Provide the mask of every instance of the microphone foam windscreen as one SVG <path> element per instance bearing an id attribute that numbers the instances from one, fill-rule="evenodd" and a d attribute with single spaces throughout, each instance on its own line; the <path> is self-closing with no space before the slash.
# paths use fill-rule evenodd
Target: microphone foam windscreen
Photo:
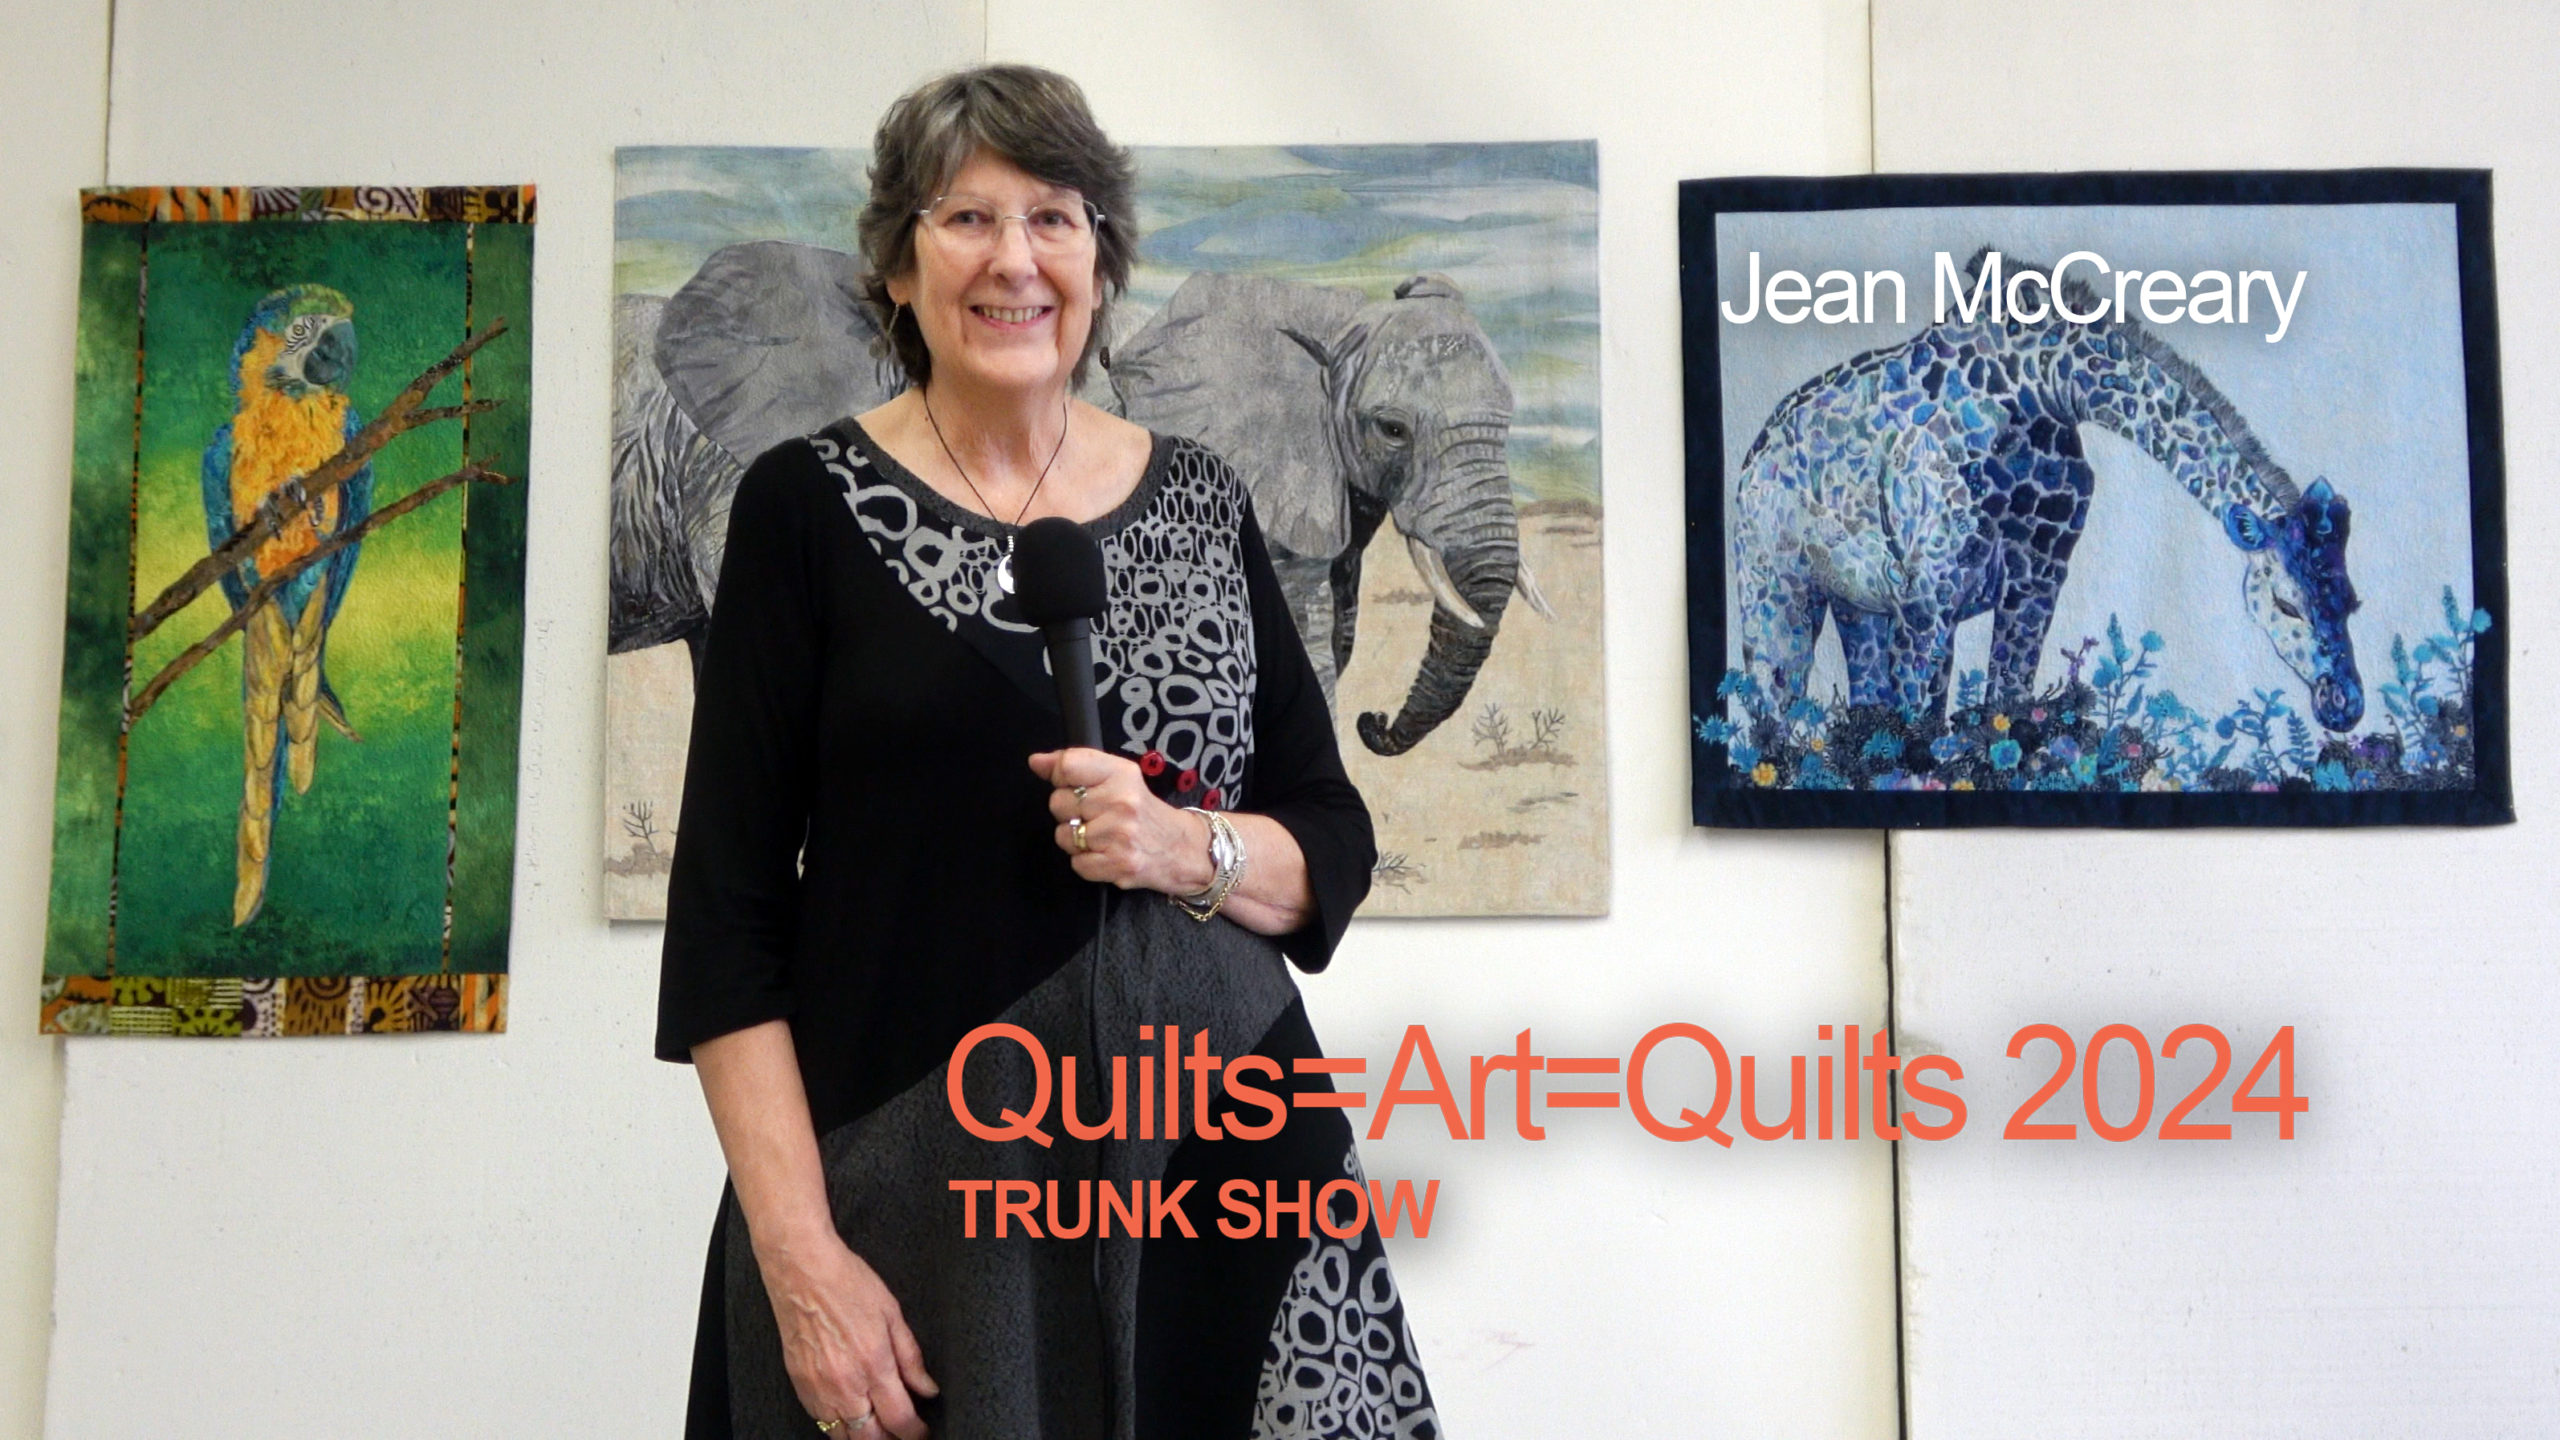
<path id="1" fill-rule="evenodd" d="M 1018 533 L 1013 558 L 1016 603 L 1026 621 L 1038 627 L 1076 618 L 1099 619 L 1107 610 L 1107 588 L 1104 559 L 1097 543 L 1084 527 L 1063 517 L 1048 517 L 1033 522 Z"/>

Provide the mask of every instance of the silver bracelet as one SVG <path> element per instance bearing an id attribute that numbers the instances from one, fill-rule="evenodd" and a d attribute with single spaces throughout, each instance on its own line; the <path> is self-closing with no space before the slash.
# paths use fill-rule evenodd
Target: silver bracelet
<path id="1" fill-rule="evenodd" d="M 1171 899 L 1195 920 L 1205 922 L 1216 916 L 1239 882 L 1248 858 L 1240 835 L 1224 813 L 1187 806 L 1185 812 L 1201 816 L 1208 827 L 1210 855 L 1216 870 L 1210 886 L 1191 896 L 1169 895 Z"/>

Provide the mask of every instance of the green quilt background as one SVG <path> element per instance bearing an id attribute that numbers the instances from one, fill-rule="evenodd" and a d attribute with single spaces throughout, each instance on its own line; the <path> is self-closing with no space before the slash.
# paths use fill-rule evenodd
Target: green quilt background
<path id="1" fill-rule="evenodd" d="M 243 761 L 237 637 L 171 687 L 135 725 L 127 749 L 121 845 L 115 833 L 115 740 L 130 552 L 134 592 L 147 599 L 206 552 L 200 482 L 203 448 L 231 410 L 230 351 L 253 305 L 279 285 L 316 282 L 342 291 L 352 303 L 360 358 L 346 389 L 364 419 L 465 336 L 469 322 L 506 314 L 511 328 L 472 364 L 471 395 L 505 403 L 470 422 L 472 453 L 511 476 L 525 473 L 531 229 L 505 225 L 254 222 L 91 226 L 83 292 L 72 564 L 49 975 L 108 974 L 105 848 L 117 879 L 112 972 L 176 977 L 370 975 L 504 971 L 513 846 L 515 745 L 520 677 L 524 486 L 469 486 L 369 535 L 329 641 L 328 671 L 362 743 L 322 726 L 315 784 L 277 810 L 266 906 L 245 928 L 229 923 Z M 460 465 L 465 431 L 450 420 L 400 435 L 373 458 L 377 509 Z M 219 590 L 210 590 L 134 648 L 136 686 L 228 613 Z M 453 805 L 458 609 L 466 577 L 476 634 L 463 636 L 463 794 Z M 136 281 L 146 263 L 138 487 L 133 486 Z M 447 844 L 459 874 L 451 955 L 445 941 Z M 459 401 L 464 380 L 453 376 L 429 403 Z"/>

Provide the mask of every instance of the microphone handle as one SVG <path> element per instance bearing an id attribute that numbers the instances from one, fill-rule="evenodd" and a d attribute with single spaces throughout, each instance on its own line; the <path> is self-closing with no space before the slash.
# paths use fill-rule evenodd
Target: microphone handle
<path id="1" fill-rule="evenodd" d="M 1065 720 L 1068 746 L 1098 749 L 1104 748 L 1094 685 L 1090 622 L 1081 617 L 1043 627 L 1048 657 Z"/>

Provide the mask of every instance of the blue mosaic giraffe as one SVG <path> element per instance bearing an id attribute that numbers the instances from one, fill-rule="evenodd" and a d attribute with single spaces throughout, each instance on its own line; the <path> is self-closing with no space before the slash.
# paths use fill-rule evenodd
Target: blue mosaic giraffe
<path id="1" fill-rule="evenodd" d="M 2039 321 L 1952 318 L 1826 371 L 1782 399 L 1744 459 L 1734 501 L 1733 549 L 1744 663 L 1781 713 L 1801 694 L 1827 610 L 1839 629 L 1854 705 L 1893 706 L 1932 729 L 1945 716 L 1955 626 L 1979 614 L 1994 614 L 1988 697 L 1996 702 L 2030 695 L 2056 599 L 2087 518 L 2094 480 L 2077 429 L 2093 423 L 2131 440 L 2170 472 L 2246 555 L 2243 608 L 2312 693 L 2314 716 L 2332 732 L 2352 728 L 2365 707 L 2346 621 L 2358 603 L 2344 565 L 2350 507 L 2323 479 L 2300 492 L 2207 378 L 2155 336 L 2129 321 L 2068 322 L 2050 311 Z M 2100 303 L 2084 286 L 2065 282 L 2071 311 L 2089 315 Z"/>

